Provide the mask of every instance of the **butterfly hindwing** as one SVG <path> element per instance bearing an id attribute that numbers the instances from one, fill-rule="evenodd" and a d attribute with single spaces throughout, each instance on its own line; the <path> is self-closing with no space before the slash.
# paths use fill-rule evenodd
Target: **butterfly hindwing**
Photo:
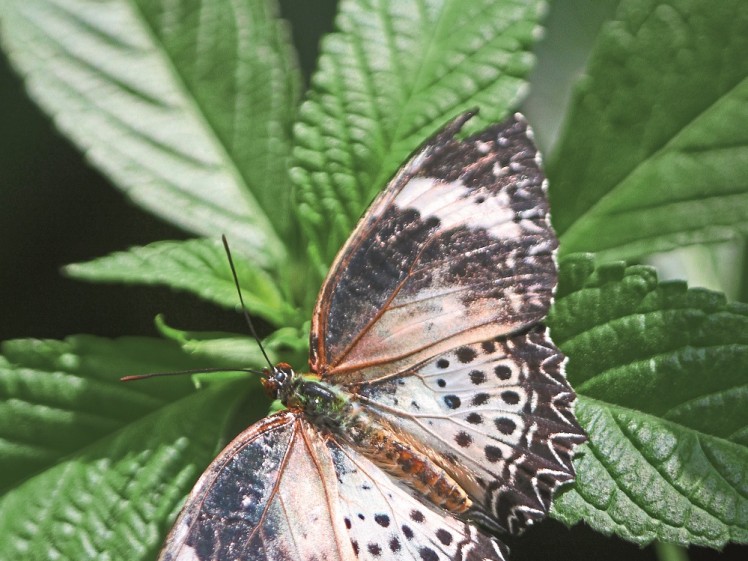
<path id="1" fill-rule="evenodd" d="M 363 384 L 356 389 L 366 403 L 383 418 L 436 455 L 491 520 L 490 524 L 505 531 L 518 532 L 548 512 L 553 491 L 560 485 L 573 480 L 574 473 L 571 461 L 572 447 L 585 439 L 572 411 L 575 396 L 563 374 L 563 356 L 547 336 L 547 328 L 536 326 L 519 334 L 463 346 L 434 356 L 413 368 L 408 375 Z M 477 516 L 488 522 L 478 511 Z"/>
<path id="2" fill-rule="evenodd" d="M 519 115 L 462 141 L 452 138 L 471 114 L 462 114 L 422 147 L 401 170 L 367 212 L 339 254 L 320 294 L 313 319 L 311 342 L 311 368 L 334 383 L 345 384 L 395 373 L 440 351 L 515 332 L 542 319 L 548 311 L 556 281 L 554 254 L 557 242 L 549 223 L 544 179 L 538 165 L 538 158 L 525 119 Z"/>
<path id="3" fill-rule="evenodd" d="M 285 411 L 261 421 L 243 433 L 219 455 L 203 475 L 191 494 L 162 551 L 160 561 L 315 561 L 385 561 L 389 560 L 422 561 L 502 561 L 504 557 L 500 544 L 467 523 L 420 502 L 361 455 L 320 432 L 294 412 Z"/>
<path id="4" fill-rule="evenodd" d="M 374 464 L 347 446 L 342 446 L 335 440 L 328 440 L 327 446 L 338 475 L 338 508 L 358 559 L 364 561 L 504 561 L 505 547 L 472 525 L 429 503 L 414 497 L 412 492 L 397 483 Z"/>

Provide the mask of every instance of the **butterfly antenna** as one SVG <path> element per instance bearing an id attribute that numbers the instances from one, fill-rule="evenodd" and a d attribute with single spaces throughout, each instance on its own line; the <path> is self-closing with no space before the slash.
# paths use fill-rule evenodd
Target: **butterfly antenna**
<path id="1" fill-rule="evenodd" d="M 263 372 L 257 370 L 245 368 L 219 368 L 190 369 L 177 371 L 158 372 L 136 375 L 130 375 L 119 378 L 121 382 L 127 382 L 159 377 L 165 377 L 183 375 L 197 374 L 217 372 L 226 372 L 230 371 L 239 372 L 246 372 L 259 375 L 263 375 Z"/>
<path id="2" fill-rule="evenodd" d="M 273 366 L 263 346 L 254 326 L 249 313 L 244 303 L 241 289 L 239 283 L 234 263 L 227 239 L 225 235 L 222 235 L 222 240 L 231 270 L 234 282 L 239 298 L 243 314 L 249 328 L 271 370 Z"/>

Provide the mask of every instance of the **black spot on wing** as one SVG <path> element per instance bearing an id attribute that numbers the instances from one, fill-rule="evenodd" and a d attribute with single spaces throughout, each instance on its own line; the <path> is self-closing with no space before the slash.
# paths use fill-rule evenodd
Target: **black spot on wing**
<path id="1" fill-rule="evenodd" d="M 395 553 L 399 552 L 401 548 L 400 540 L 396 537 L 392 537 L 389 543 L 389 547 L 391 552 Z"/>
<path id="2" fill-rule="evenodd" d="M 452 534 L 448 531 L 442 528 L 436 531 L 436 538 L 444 545 L 448 546 L 452 543 L 453 539 Z"/>
<path id="3" fill-rule="evenodd" d="M 468 423 L 475 425 L 481 424 L 483 422 L 483 418 L 482 415 L 476 412 L 473 412 L 468 415 L 466 419 Z"/>
<path id="4" fill-rule="evenodd" d="M 469 446 L 472 442 L 472 437 L 468 433 L 464 431 L 460 431 L 455 437 L 455 441 L 460 447 L 465 448 Z"/>
<path id="5" fill-rule="evenodd" d="M 499 364 L 494 368 L 494 372 L 497 377 L 501 380 L 505 381 L 510 379 L 512 375 L 512 371 L 507 365 Z"/>
<path id="6" fill-rule="evenodd" d="M 500 448 L 493 446 L 489 445 L 484 448 L 485 456 L 488 461 L 492 463 L 499 461 L 502 457 L 502 453 Z"/>
<path id="7" fill-rule="evenodd" d="M 469 375 L 472 384 L 477 385 L 483 384 L 486 380 L 485 373 L 479 370 L 472 370 Z"/>
<path id="8" fill-rule="evenodd" d="M 494 420 L 495 426 L 500 433 L 508 435 L 513 433 L 516 428 L 516 423 L 512 419 L 504 417 L 499 417 Z"/>
<path id="9" fill-rule="evenodd" d="M 375 516 L 375 522 L 381 526 L 387 528 L 390 524 L 390 519 L 388 515 L 384 514 L 378 514 L 376 515 Z"/>
<path id="10" fill-rule="evenodd" d="M 502 400 L 508 404 L 512 405 L 516 405 L 520 401 L 520 397 L 517 392 L 511 391 L 503 391 L 501 395 Z"/>
<path id="11" fill-rule="evenodd" d="M 461 347 L 456 351 L 456 355 L 459 361 L 464 364 L 468 363 L 473 361 L 477 355 L 476 351 L 472 347 L 464 346 L 466 347 Z"/>
<path id="12" fill-rule="evenodd" d="M 421 547 L 419 551 L 419 555 L 422 561 L 439 561 L 439 558 L 436 552 L 432 548 L 426 547 Z"/>
<path id="13" fill-rule="evenodd" d="M 489 402 L 490 396 L 488 393 L 480 392 L 482 393 L 475 394 L 471 401 L 472 406 L 479 406 L 484 405 Z"/>

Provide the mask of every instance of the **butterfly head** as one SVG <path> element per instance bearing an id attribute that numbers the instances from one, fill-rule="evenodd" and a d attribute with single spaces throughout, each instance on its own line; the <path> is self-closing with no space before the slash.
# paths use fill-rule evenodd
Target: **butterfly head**
<path id="1" fill-rule="evenodd" d="M 299 377 L 290 365 L 286 363 L 279 363 L 271 368 L 266 368 L 263 372 L 262 384 L 268 396 L 274 400 L 278 399 L 285 404 L 293 390 L 294 386 L 294 381 Z"/>

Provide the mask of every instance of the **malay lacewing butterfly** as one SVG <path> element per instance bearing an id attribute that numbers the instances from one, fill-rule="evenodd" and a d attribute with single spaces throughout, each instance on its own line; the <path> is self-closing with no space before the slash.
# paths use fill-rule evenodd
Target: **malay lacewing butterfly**
<path id="1" fill-rule="evenodd" d="M 211 464 L 195 486 L 167 540 L 160 558 L 164 561 L 204 561 L 503 560 L 508 553 L 495 534 L 519 532 L 548 513 L 555 489 L 574 480 L 573 449 L 586 439 L 572 412 L 575 395 L 564 377 L 564 358 L 542 323 L 550 307 L 557 281 L 556 236 L 550 224 L 546 182 L 528 124 L 520 114 L 461 141 L 454 136 L 476 111 L 460 114 L 420 147 L 373 202 L 338 255 L 321 290 L 312 319 L 309 374 L 300 375 L 284 362 L 263 371 L 264 388 L 288 408 L 244 430 Z"/>

